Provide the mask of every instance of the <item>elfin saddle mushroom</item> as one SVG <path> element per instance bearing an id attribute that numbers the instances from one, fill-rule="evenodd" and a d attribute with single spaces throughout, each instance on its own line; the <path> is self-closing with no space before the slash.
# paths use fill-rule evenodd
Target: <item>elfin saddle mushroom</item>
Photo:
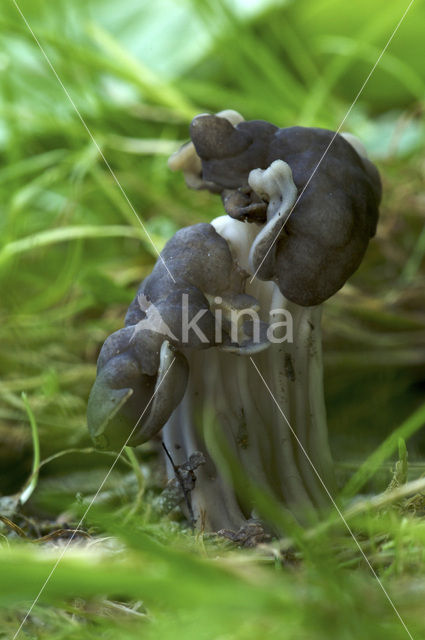
<path id="1" fill-rule="evenodd" d="M 262 513 L 249 486 L 252 482 L 288 508 L 301 523 L 310 522 L 328 505 L 328 497 L 317 477 L 316 471 L 331 492 L 334 486 L 333 468 L 328 442 L 323 387 L 320 322 L 322 303 L 340 289 L 359 265 L 376 228 L 381 191 L 380 176 L 356 138 L 322 129 L 297 127 L 281 128 L 263 121 L 244 121 L 239 113 L 228 110 L 215 115 L 201 114 L 190 125 L 191 140 L 169 159 L 170 169 L 182 171 L 188 187 L 220 194 L 227 215 L 181 230 L 168 242 L 149 277 L 144 280 L 126 316 L 126 326 L 107 338 L 98 359 L 98 374 L 88 402 L 88 425 L 96 446 L 117 449 L 126 443 L 135 446 L 159 433 L 177 464 L 183 464 L 196 451 L 202 452 L 207 463 L 199 468 L 191 498 L 198 525 L 210 530 L 226 529 L 237 530 Z M 251 481 L 240 483 L 241 474 Z"/>

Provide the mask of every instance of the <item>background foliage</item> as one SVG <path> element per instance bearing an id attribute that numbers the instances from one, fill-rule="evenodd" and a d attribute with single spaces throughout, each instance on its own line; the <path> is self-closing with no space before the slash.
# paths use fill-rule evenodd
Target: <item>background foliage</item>
<path id="1" fill-rule="evenodd" d="M 0 22 L 0 473 L 1 510 L 32 540 L 75 522 L 112 463 L 110 457 L 93 451 L 85 429 L 85 408 L 100 345 L 108 334 L 119 327 L 138 282 L 149 272 L 157 256 L 136 217 L 12 1 L 2 0 Z M 248 118 L 264 118 L 284 127 L 296 124 L 337 128 L 406 7 L 400 0 L 347 3 L 336 0 L 259 1 L 161 0 L 151 4 L 125 0 L 56 1 L 26 0 L 18 3 L 136 212 L 140 215 L 158 250 L 179 227 L 216 217 L 221 203 L 208 193 L 187 191 L 180 176 L 169 173 L 165 158 L 187 137 L 189 120 L 197 113 L 234 107 Z M 147 444 L 137 452 L 143 476 L 124 459 L 118 463 L 99 498 L 105 510 L 90 514 L 87 524 L 92 537 L 68 552 L 21 634 L 33 638 L 149 637 L 223 638 L 404 638 L 407 634 L 343 526 L 331 516 L 323 530 L 303 533 L 288 530 L 288 539 L 249 554 L 231 549 L 224 543 L 185 532 L 179 524 L 153 516 L 149 507 L 160 486 L 153 449 Z M 399 435 L 407 440 L 409 480 L 422 475 L 424 450 L 425 328 L 424 298 L 425 200 L 423 33 L 425 6 L 416 1 L 342 128 L 360 136 L 381 171 L 385 193 L 379 230 L 358 273 L 327 305 L 324 318 L 327 401 L 332 445 L 337 461 L 341 486 L 368 456 L 367 463 L 351 485 L 351 493 L 382 490 L 391 480 L 391 458 L 396 457 Z M 423 502 L 421 494 L 378 509 L 361 508 L 350 523 L 415 638 L 423 634 Z M 17 541 L 20 532 L 6 523 L 0 533 L 0 602 L 4 607 L 0 636 L 11 637 L 54 562 L 64 536 L 41 545 Z M 33 465 L 31 410 L 44 464 L 32 496 L 20 513 L 13 510 L 14 497 L 24 485 Z"/>

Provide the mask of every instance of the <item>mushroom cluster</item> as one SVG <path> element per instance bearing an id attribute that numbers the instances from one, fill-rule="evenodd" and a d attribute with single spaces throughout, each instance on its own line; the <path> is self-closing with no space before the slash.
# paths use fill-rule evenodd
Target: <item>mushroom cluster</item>
<path id="1" fill-rule="evenodd" d="M 301 523 L 308 522 L 329 504 L 323 484 L 331 491 L 335 483 L 328 441 L 323 386 L 321 331 L 321 304 L 339 290 L 359 265 L 376 228 L 381 190 L 379 175 L 358 139 L 315 128 L 292 127 L 282 129 L 263 121 L 246 121 L 235 111 L 224 111 L 216 115 L 198 115 L 190 125 L 191 140 L 169 159 L 170 169 L 182 171 L 188 187 L 220 194 L 227 216 L 182 229 L 168 242 L 149 277 L 145 279 L 127 313 L 125 327 L 108 337 L 99 355 L 97 376 L 88 403 L 88 426 L 97 447 L 118 449 L 126 443 L 135 446 L 162 432 L 163 442 L 177 464 L 184 464 L 196 450 L 202 453 L 207 461 L 196 472 L 196 482 L 190 496 L 197 524 L 208 530 L 238 530 L 259 513 L 253 495 L 240 479 L 243 475 L 288 508 Z M 174 470 L 168 461 L 169 476 Z"/>

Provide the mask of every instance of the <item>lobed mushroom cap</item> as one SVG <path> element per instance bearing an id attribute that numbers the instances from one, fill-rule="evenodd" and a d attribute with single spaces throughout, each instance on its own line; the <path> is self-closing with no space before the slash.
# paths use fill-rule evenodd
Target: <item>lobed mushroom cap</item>
<path id="1" fill-rule="evenodd" d="M 179 348 L 193 348 L 200 349 L 218 345 L 222 348 L 228 348 L 229 342 L 224 324 L 220 342 L 217 338 L 216 319 L 211 310 L 211 304 L 216 296 L 223 300 L 223 304 L 230 314 L 231 309 L 254 308 L 258 302 L 251 296 L 242 296 L 248 273 L 240 268 L 233 258 L 226 240 L 210 224 L 200 223 L 179 230 L 167 244 L 161 254 L 163 260 L 158 260 L 150 276 L 143 283 L 143 294 L 156 308 L 174 336 L 174 345 Z M 197 333 L 191 330 L 187 335 L 183 328 L 198 314 L 197 326 L 206 340 L 201 339 Z M 239 345 L 232 343 L 232 349 L 241 353 L 251 352 L 254 347 L 249 340 Z M 267 348 L 268 342 L 262 338 L 254 350 Z M 133 318 L 135 311 L 133 305 L 130 313 Z M 171 279 L 170 271 L 174 277 L 174 283 Z"/>
<path id="2" fill-rule="evenodd" d="M 136 446 L 148 440 L 162 428 L 184 395 L 189 374 L 187 361 L 183 355 L 172 348 L 168 341 L 159 335 L 145 330 L 133 342 L 134 328 L 130 326 L 113 333 L 106 341 L 99 356 L 97 377 L 90 393 L 87 410 L 87 421 L 90 434 L 98 449 L 118 450 L 125 445 Z"/>
<path id="3" fill-rule="evenodd" d="M 267 325 L 261 322 L 258 340 L 250 322 L 243 322 L 236 339 L 227 331 L 226 316 L 233 310 L 258 309 L 257 299 L 243 293 L 247 273 L 240 268 L 233 259 L 227 242 L 217 233 L 212 225 L 202 223 L 181 230 L 167 243 L 151 274 L 142 284 L 126 315 L 126 326 L 108 337 L 103 346 L 98 359 L 97 376 L 89 397 L 87 413 L 89 430 L 97 448 L 118 449 L 126 443 L 133 446 L 148 440 L 162 428 L 183 397 L 188 379 L 188 365 L 181 349 L 204 349 L 216 345 L 225 350 L 240 353 L 253 353 L 268 348 Z M 211 304 L 220 304 L 224 312 L 223 324 L 217 331 L 216 320 L 211 310 Z M 188 328 L 196 319 L 196 330 Z"/>
<path id="4" fill-rule="evenodd" d="M 381 184 L 378 171 L 362 153 L 362 145 L 326 129 L 295 127 L 281 129 L 264 121 L 239 122 L 235 126 L 224 117 L 212 115 L 200 115 L 192 121 L 190 132 L 194 147 L 201 162 L 202 172 L 201 178 L 215 192 L 221 192 L 227 212 L 235 218 L 254 222 L 265 221 L 261 202 L 267 206 L 268 202 L 249 187 L 249 174 L 256 169 L 265 169 L 277 160 L 282 160 L 290 166 L 295 184 L 298 190 L 298 198 L 278 238 L 270 238 L 270 246 L 275 242 L 273 276 L 281 291 L 289 300 L 304 306 L 318 305 L 339 290 L 360 264 L 371 237 L 375 234 L 381 193 Z"/>
<path id="5" fill-rule="evenodd" d="M 338 291 L 359 266 L 367 248 L 369 239 L 375 235 L 381 194 L 381 185 L 378 172 L 371 162 L 358 154 L 352 145 L 341 136 L 327 130 L 292 127 L 278 132 L 270 150 L 270 160 L 283 157 L 291 167 L 295 184 L 298 188 L 299 198 L 282 234 L 277 241 L 275 270 L 279 287 L 287 298 L 299 304 L 306 306 L 319 304 Z M 320 165 L 313 175 L 320 159 Z M 324 153 L 331 142 L 329 151 Z"/>
<path id="6" fill-rule="evenodd" d="M 211 115 L 201 115 L 193 119 L 190 128 L 190 135 L 196 151 L 202 162 L 202 179 L 211 184 L 217 189 L 235 189 L 247 185 L 249 172 L 255 168 L 268 166 L 268 148 L 278 128 L 270 123 L 260 120 L 248 122 L 241 122 L 234 127 L 226 118 Z"/>

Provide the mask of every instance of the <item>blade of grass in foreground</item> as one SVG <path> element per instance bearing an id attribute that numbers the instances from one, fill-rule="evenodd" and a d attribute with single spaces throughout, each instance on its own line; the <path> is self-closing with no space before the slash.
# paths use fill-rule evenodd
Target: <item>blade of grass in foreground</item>
<path id="1" fill-rule="evenodd" d="M 374 474 L 383 462 L 397 450 L 399 439 L 402 438 L 406 440 L 419 430 L 425 423 L 425 402 L 415 412 L 387 437 L 384 441 L 375 451 L 360 467 L 343 489 L 339 497 L 346 499 L 355 495 Z"/>
<path id="2" fill-rule="evenodd" d="M 40 447 L 38 429 L 35 417 L 28 401 L 26 393 L 22 392 L 21 396 L 27 413 L 31 428 L 33 448 L 33 463 L 32 472 L 24 488 L 23 488 L 19 499 L 21 504 L 25 504 L 31 496 L 37 485 L 38 479 L 38 472 L 40 464 Z"/>

